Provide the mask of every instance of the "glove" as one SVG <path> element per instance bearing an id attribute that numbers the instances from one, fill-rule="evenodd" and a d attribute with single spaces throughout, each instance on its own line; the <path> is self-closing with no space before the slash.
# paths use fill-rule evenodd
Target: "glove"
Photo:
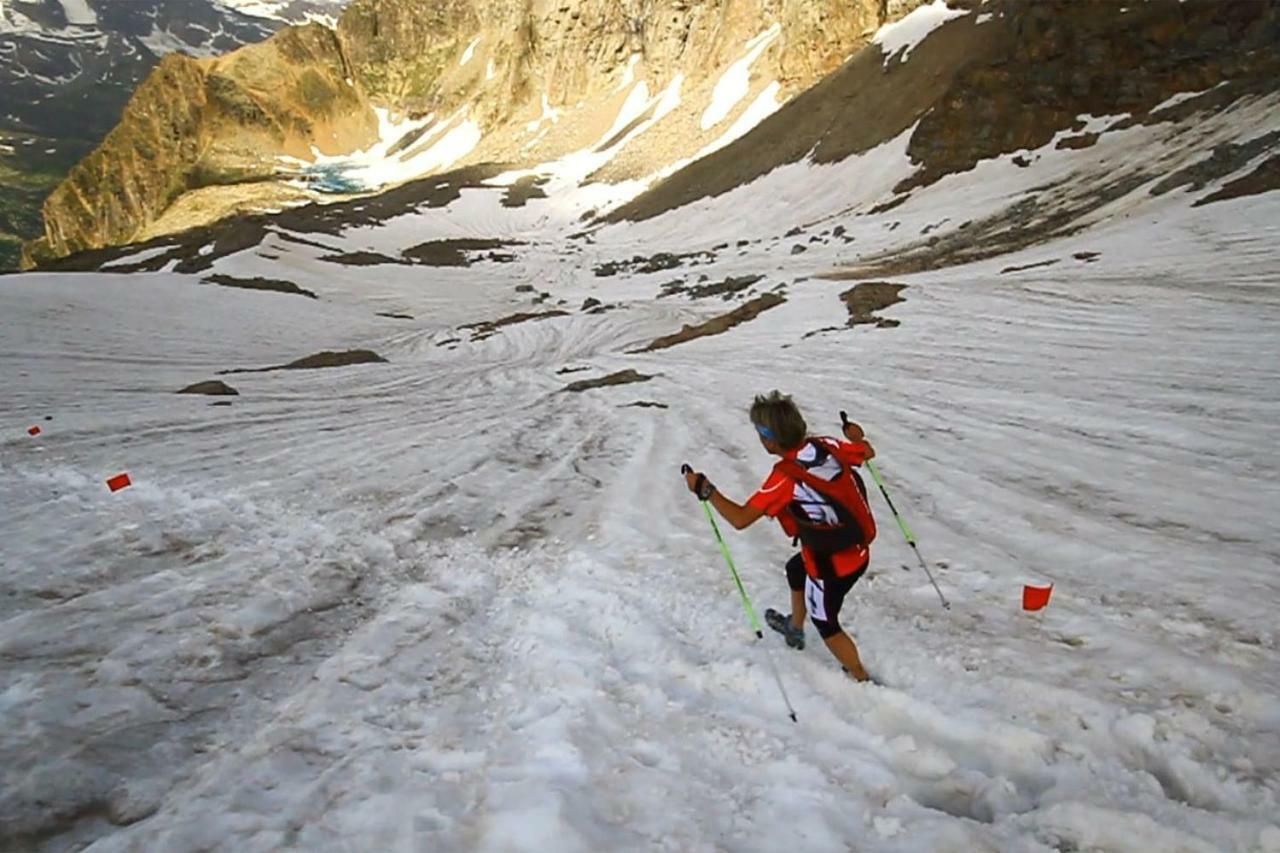
<path id="1" fill-rule="evenodd" d="M 687 471 L 686 474 L 686 482 L 690 489 L 701 501 L 708 501 L 715 490 L 714 485 L 700 472 Z"/>

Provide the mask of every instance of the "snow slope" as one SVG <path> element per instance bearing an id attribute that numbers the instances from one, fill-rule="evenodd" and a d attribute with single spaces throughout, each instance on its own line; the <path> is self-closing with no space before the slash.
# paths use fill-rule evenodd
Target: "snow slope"
<path id="1" fill-rule="evenodd" d="M 1198 147 L 1170 153 L 1161 126 L 1105 134 L 1092 149 L 1032 152 L 1025 170 L 1002 159 L 931 185 L 888 214 L 866 213 L 909 170 L 903 137 L 836 166 L 788 165 L 750 185 L 641 224 L 620 223 L 576 238 L 580 208 L 557 196 L 504 207 L 505 178 L 444 205 L 333 233 L 283 234 L 214 262 L 221 275 L 289 279 L 319 299 L 212 286 L 181 274 L 33 274 L 0 279 L 0 370 L 9 397 L 0 445 L 0 710 L 0 819 L 19 848 L 53 850 L 580 850 L 1279 851 L 1280 659 L 1277 642 L 1280 379 L 1280 201 L 1274 193 L 1191 207 L 1219 184 L 1154 197 L 1145 185 L 1093 213 L 1089 229 L 1009 256 L 901 277 L 905 302 L 880 311 L 901 327 L 844 329 L 843 282 L 819 278 L 866 255 L 895 252 L 950 220 L 994 214 L 1045 183 L 1105 177 L 1118 159 L 1206 157 L 1223 135 L 1274 125 L 1274 97 L 1198 125 Z M 702 514 L 677 475 L 688 460 L 741 499 L 769 470 L 744 414 L 753 394 L 779 387 L 795 394 L 818 432 L 835 432 L 841 407 L 861 421 L 954 609 L 944 613 L 878 497 L 872 576 L 853 591 L 845 620 L 884 687 L 848 682 L 814 637 L 803 654 L 772 644 L 800 721 L 787 717 Z M 740 299 L 779 289 L 788 302 L 725 334 L 638 356 L 649 340 L 735 307 L 724 299 L 661 295 L 664 284 L 763 275 Z M 334 252 L 398 253 L 425 240 L 518 239 L 510 264 L 345 266 Z M 241 392 L 228 408 L 171 392 L 223 369 L 279 364 L 318 350 L 371 347 L 389 364 L 223 376 Z M 786 540 L 764 523 L 727 539 L 757 606 L 785 607 Z M 662 272 L 597 275 L 600 265 L 664 252 L 714 254 Z M 650 381 L 566 394 L 566 383 L 632 368 Z M 1024 579 L 1055 582 L 1050 608 L 1030 615 L 1017 605 Z M 565 312 L 480 334 L 468 324 L 554 308 Z M 124 469 L 137 485 L 112 496 L 102 480 Z M 595 315 L 577 308 L 589 296 L 614 307 Z"/>

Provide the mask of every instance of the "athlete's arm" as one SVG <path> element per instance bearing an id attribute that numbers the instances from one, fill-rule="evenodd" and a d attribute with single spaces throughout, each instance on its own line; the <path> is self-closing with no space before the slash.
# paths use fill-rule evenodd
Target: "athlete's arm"
<path id="1" fill-rule="evenodd" d="M 859 446 L 859 454 L 862 458 L 856 461 L 845 459 L 848 464 L 861 464 L 865 461 L 875 458 L 875 451 L 870 442 L 866 440 L 864 431 L 858 423 L 846 420 L 843 426 L 843 435 L 849 443 Z"/>
<path id="2" fill-rule="evenodd" d="M 710 500 L 712 506 L 736 529 L 744 529 L 752 524 L 764 515 L 763 511 L 749 504 L 741 505 L 726 497 L 717 490 L 713 490 Z"/>
<path id="3" fill-rule="evenodd" d="M 707 499 L 720 515 L 736 529 L 744 529 L 752 524 L 765 514 L 762 510 L 749 504 L 741 505 L 726 497 L 711 485 L 710 495 Z M 685 474 L 687 485 L 696 495 L 699 484 L 699 479 L 702 475 L 694 471 L 690 471 Z"/>

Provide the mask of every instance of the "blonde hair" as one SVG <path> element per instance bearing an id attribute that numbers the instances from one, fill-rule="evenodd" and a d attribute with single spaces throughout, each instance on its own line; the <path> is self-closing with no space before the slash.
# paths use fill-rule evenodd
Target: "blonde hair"
<path id="1" fill-rule="evenodd" d="M 808 436 L 808 427 L 801 413 L 791 397 L 776 390 L 769 394 L 756 396 L 750 410 L 749 416 L 752 423 L 758 428 L 763 428 L 769 432 L 765 437 L 773 440 L 785 451 L 801 446 Z"/>

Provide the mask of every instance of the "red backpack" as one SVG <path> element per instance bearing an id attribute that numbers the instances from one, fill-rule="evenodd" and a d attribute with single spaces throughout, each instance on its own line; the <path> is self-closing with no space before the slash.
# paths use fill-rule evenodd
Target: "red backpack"
<path id="1" fill-rule="evenodd" d="M 820 439 L 809 439 L 817 451 L 816 464 L 822 464 L 828 456 L 836 460 L 842 470 L 832 481 L 813 474 L 800 462 L 788 458 L 775 464 L 774 470 L 792 480 L 806 485 L 821 495 L 837 516 L 836 524 L 814 522 L 804 510 L 802 502 L 793 499 L 784 516 L 784 529 L 814 553 L 830 555 L 858 546 L 869 546 L 876 536 L 876 525 L 868 503 L 866 486 L 858 472 L 842 460 Z"/>

